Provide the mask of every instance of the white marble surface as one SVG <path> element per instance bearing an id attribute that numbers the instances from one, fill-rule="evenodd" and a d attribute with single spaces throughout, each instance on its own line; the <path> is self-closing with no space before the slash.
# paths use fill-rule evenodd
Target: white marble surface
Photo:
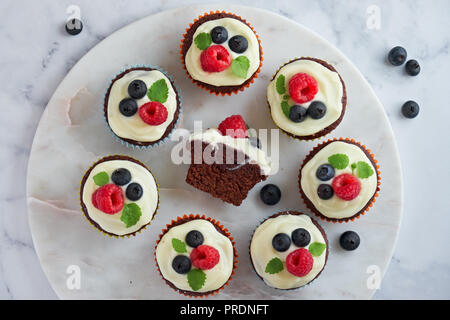
<path id="1" fill-rule="evenodd" d="M 320 34 L 346 54 L 368 79 L 384 105 L 395 132 L 402 159 L 405 187 L 405 212 L 399 240 L 390 267 L 379 291 L 375 294 L 375 298 L 450 298 L 449 271 L 450 258 L 445 246 L 449 241 L 447 209 L 450 203 L 445 191 L 449 188 L 443 183 L 450 174 L 445 160 L 449 155 L 449 140 L 441 131 L 450 112 L 447 108 L 431 113 L 429 108 L 446 104 L 446 97 L 440 93 L 449 87 L 445 77 L 449 72 L 449 35 L 443 31 L 450 28 L 446 17 L 450 4 L 444 1 L 424 1 L 318 1 L 313 4 L 309 1 L 280 2 L 249 1 L 245 4 L 272 10 L 299 22 Z M 68 1 L 43 1 L 27 7 L 31 9 L 24 11 L 20 2 L 2 1 L 1 12 L 10 12 L 3 19 L 0 35 L 4 48 L 2 52 L 2 73 L 0 77 L 0 100 L 6 113 L 1 119 L 2 157 L 2 175 L 6 178 L 1 190 L 0 257 L 0 298 L 56 298 L 43 273 L 36 256 L 27 224 L 25 193 L 26 165 L 35 128 L 45 105 L 58 84 L 74 64 L 93 46 L 112 32 L 139 18 L 167 9 L 179 6 L 179 2 L 143 2 L 139 6 L 120 1 L 75 2 L 82 8 L 82 15 L 87 27 L 82 34 L 75 38 L 67 37 L 61 29 L 67 6 L 75 3 Z M 412 56 L 421 60 L 423 73 L 414 79 L 405 76 L 400 68 L 389 67 L 384 60 L 387 50 L 397 44 L 404 45 Z M 417 119 L 410 121 L 403 119 L 399 113 L 400 104 L 407 99 L 415 99 L 422 105 L 422 113 Z M 367 6 L 375 3 L 381 7 L 381 31 L 369 30 L 365 27 Z M 431 159 L 438 151 L 442 161 Z M 195 1 L 182 1 L 185 5 Z"/>

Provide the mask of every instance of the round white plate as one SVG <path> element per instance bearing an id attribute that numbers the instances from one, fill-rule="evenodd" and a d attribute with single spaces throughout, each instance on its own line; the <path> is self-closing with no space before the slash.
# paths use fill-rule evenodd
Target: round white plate
<path id="1" fill-rule="evenodd" d="M 194 6 L 167 11 L 140 20 L 114 33 L 95 47 L 76 64 L 57 89 L 44 112 L 35 137 L 28 170 L 28 203 L 30 224 L 36 250 L 49 281 L 60 298 L 90 299 L 94 298 L 183 299 L 163 282 L 156 269 L 154 259 L 154 246 L 161 229 L 175 217 L 190 213 L 204 214 L 220 220 L 234 235 L 240 257 L 236 274 L 229 286 L 214 298 L 227 299 L 306 299 L 345 298 L 366 299 L 372 296 L 390 261 L 401 221 L 402 203 L 401 169 L 393 133 L 382 106 L 367 82 L 346 57 L 322 38 L 300 25 L 283 17 L 260 9 L 228 6 Z M 269 288 L 254 274 L 249 262 L 248 249 L 251 233 L 261 220 L 276 212 L 287 209 L 307 211 L 299 196 L 297 184 L 298 168 L 308 151 L 321 141 L 299 142 L 280 134 L 280 171 L 267 181 L 280 185 L 283 194 L 282 201 L 274 207 L 264 206 L 258 198 L 262 184 L 256 186 L 240 208 L 225 204 L 187 185 L 184 181 L 188 166 L 172 164 L 170 154 L 175 141 L 144 151 L 128 149 L 115 141 L 105 126 L 102 114 L 102 100 L 110 79 L 124 67 L 137 64 L 158 65 L 173 75 L 183 98 L 183 128 L 192 129 L 194 120 L 203 120 L 203 128 L 217 126 L 226 116 L 240 113 L 253 128 L 275 128 L 268 114 L 265 94 L 268 81 L 280 65 L 299 55 L 317 57 L 332 63 L 345 80 L 348 92 L 348 107 L 343 122 L 328 138 L 337 137 L 355 138 L 370 148 L 381 165 L 381 191 L 374 207 L 358 221 L 346 224 L 321 223 L 328 235 L 330 246 L 329 260 L 322 275 L 310 285 L 300 290 L 284 291 Z M 264 62 L 259 78 L 245 92 L 229 97 L 216 97 L 196 87 L 186 76 L 180 62 L 179 49 L 181 37 L 189 23 L 205 12 L 218 9 L 229 11 L 247 18 L 260 36 L 264 52 Z M 132 155 L 150 166 L 161 186 L 161 208 L 151 226 L 133 239 L 114 239 L 97 232 L 85 219 L 79 208 L 78 191 L 80 180 L 87 168 L 99 157 L 115 153 Z M 354 252 L 343 251 L 338 244 L 338 235 L 347 230 L 356 230 L 362 238 L 361 246 Z"/>

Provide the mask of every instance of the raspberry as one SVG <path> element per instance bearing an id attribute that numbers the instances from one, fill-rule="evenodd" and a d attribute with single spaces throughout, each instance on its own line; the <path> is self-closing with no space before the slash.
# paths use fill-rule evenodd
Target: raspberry
<path id="1" fill-rule="evenodd" d="M 166 121 L 168 116 L 168 112 L 165 106 L 159 102 L 154 101 L 146 103 L 139 108 L 139 115 L 144 122 L 150 125 L 155 126 L 162 124 Z"/>
<path id="2" fill-rule="evenodd" d="M 308 250 L 304 248 L 300 248 L 292 252 L 287 256 L 286 261 L 286 267 L 288 272 L 298 277 L 303 277 L 307 275 L 312 269 L 314 263 L 313 258 L 311 254 Z"/>
<path id="3" fill-rule="evenodd" d="M 360 181 L 356 177 L 351 174 L 341 174 L 333 179 L 332 184 L 333 189 L 335 194 L 340 198 L 347 201 L 350 201 L 354 199 L 359 195 L 361 188 Z"/>
<path id="4" fill-rule="evenodd" d="M 122 210 L 124 206 L 124 199 L 123 192 L 121 188 L 114 184 L 108 184 L 103 186 L 96 190 L 92 196 L 92 202 L 94 207 L 105 213 L 110 214 L 114 214 Z"/>
<path id="5" fill-rule="evenodd" d="M 246 124 L 241 115 L 232 115 L 221 122 L 218 128 L 222 135 L 227 135 L 236 138 L 247 138 L 248 136 L 248 129 Z"/>
<path id="6" fill-rule="evenodd" d="M 311 76 L 305 73 L 297 73 L 290 79 L 289 84 L 289 92 L 291 97 L 295 102 L 300 103 L 305 103 L 312 100 L 318 91 L 318 85 L 316 80 Z"/>
<path id="7" fill-rule="evenodd" d="M 212 45 L 202 52 L 200 57 L 202 69 L 207 72 L 220 72 L 225 70 L 230 67 L 232 60 L 230 55 L 226 48 L 221 45 Z"/>
<path id="8" fill-rule="evenodd" d="M 207 270 L 211 269 L 218 263 L 220 259 L 220 255 L 217 249 L 208 245 L 200 245 L 191 252 L 190 257 L 193 265 L 198 268 L 202 270 Z"/>

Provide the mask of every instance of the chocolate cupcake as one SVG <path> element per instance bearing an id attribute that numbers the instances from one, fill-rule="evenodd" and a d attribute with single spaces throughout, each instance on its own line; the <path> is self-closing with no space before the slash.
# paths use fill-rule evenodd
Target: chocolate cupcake
<path id="1" fill-rule="evenodd" d="M 195 84 L 217 95 L 229 95 L 242 91 L 252 83 L 259 73 L 262 62 L 262 50 L 259 38 L 247 21 L 238 16 L 231 13 L 217 11 L 204 14 L 194 21 L 189 27 L 183 37 L 181 47 L 181 60 L 188 75 Z"/>
<path id="2" fill-rule="evenodd" d="M 142 163 L 130 157 L 121 155 L 112 155 L 100 159 L 87 170 L 82 179 L 80 190 L 80 203 L 82 211 L 89 222 L 100 231 L 110 236 L 122 237 L 134 235 L 148 226 L 156 213 L 159 206 L 159 195 L 158 186 L 152 172 Z"/>
<path id="3" fill-rule="evenodd" d="M 310 283 L 320 275 L 326 264 L 329 250 L 327 237 L 323 229 L 315 220 L 304 214 L 296 211 L 287 211 L 275 214 L 262 222 L 255 230 L 250 243 L 250 254 L 252 266 L 257 274 L 268 286 L 279 289 L 286 290 L 296 289 L 304 286 Z"/>
<path id="4" fill-rule="evenodd" d="M 226 286 L 232 278 L 237 262 L 237 255 L 231 235 L 218 221 L 199 215 L 186 215 L 173 220 L 161 233 L 155 249 L 155 258 L 157 269 L 166 283 L 176 291 L 189 297 L 204 297 L 216 294 Z"/>
<path id="5" fill-rule="evenodd" d="M 315 214 L 325 220 L 332 222 L 348 222 L 358 218 L 370 209 L 375 201 L 380 189 L 380 176 L 379 167 L 374 157 L 366 147 L 352 139 L 341 139 L 328 140 L 314 148 L 306 157 L 301 166 L 299 176 L 299 183 L 300 193 L 307 207 Z"/>
<path id="6" fill-rule="evenodd" d="M 106 122 L 116 139 L 127 146 L 144 148 L 156 145 L 165 140 L 176 126 L 181 113 L 181 100 L 174 83 L 166 73 L 157 68 L 151 67 L 132 67 L 115 76 L 107 90 L 104 101 L 104 115 Z"/>
<path id="7" fill-rule="evenodd" d="M 273 77 L 267 89 L 267 98 L 271 117 L 277 126 L 290 137 L 300 140 L 312 140 L 328 134 L 338 126 L 344 117 L 347 101 L 346 88 L 343 80 L 334 67 L 325 61 L 315 58 L 303 57 L 291 61 L 281 67 Z"/>

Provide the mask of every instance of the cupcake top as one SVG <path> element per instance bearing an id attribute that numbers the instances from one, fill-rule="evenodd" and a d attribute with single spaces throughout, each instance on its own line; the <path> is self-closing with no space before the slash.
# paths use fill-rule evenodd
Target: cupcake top
<path id="1" fill-rule="evenodd" d="M 260 66 L 261 59 L 259 42 L 253 30 L 242 20 L 235 16 L 228 14 L 213 14 L 203 18 L 203 22 L 199 25 L 193 34 L 191 44 L 184 57 L 186 68 L 191 77 L 195 80 L 218 87 L 223 86 L 237 86 L 241 85 L 253 76 Z"/>
<path id="2" fill-rule="evenodd" d="M 328 253 L 327 242 L 325 234 L 315 221 L 308 216 L 297 212 L 283 212 L 265 220 L 255 231 L 252 238 L 250 246 L 250 253 L 252 262 L 256 272 L 264 281 L 269 286 L 280 289 L 291 289 L 298 288 L 307 284 L 316 278 L 320 273 L 324 267 L 326 262 Z"/>
<path id="3" fill-rule="evenodd" d="M 131 158 L 118 156 L 114 156 L 107 160 L 102 159 L 90 169 L 83 179 L 82 190 L 82 199 L 83 210 L 87 218 L 95 225 L 102 230 L 109 234 L 121 236 L 135 233 L 150 223 L 157 209 L 159 198 L 157 185 L 153 176 L 149 170 L 143 165 Z"/>
<path id="4" fill-rule="evenodd" d="M 353 216 L 365 208 L 376 192 L 378 185 L 377 171 L 367 153 L 358 145 L 353 143 L 342 141 L 332 141 L 321 147 L 318 152 L 313 153 L 312 158 L 305 162 L 301 170 L 300 185 L 304 194 L 317 210 L 323 215 L 329 218 L 338 219 L 348 218 Z"/>
<path id="5" fill-rule="evenodd" d="M 339 75 L 334 68 L 325 62 L 318 59 L 308 58 L 302 58 L 290 62 L 280 68 L 268 86 L 267 91 L 267 96 L 272 118 L 277 126 L 281 129 L 295 136 L 311 136 L 329 127 L 338 122 L 345 108 L 345 88 Z"/>
<path id="6" fill-rule="evenodd" d="M 220 232 L 214 224 L 207 220 L 201 218 L 197 218 L 172 227 L 162 236 L 156 247 L 156 258 L 159 269 L 164 279 L 180 290 L 201 293 L 205 293 L 219 289 L 226 284 L 232 274 L 234 266 L 234 250 L 232 242 L 224 233 Z"/>
<path id="7" fill-rule="evenodd" d="M 120 138 L 141 142 L 154 142 L 159 140 L 165 136 L 167 130 L 173 122 L 178 108 L 179 100 L 176 92 L 171 82 L 164 73 L 158 70 L 147 68 L 134 68 L 126 71 L 117 77 L 111 85 L 107 99 L 107 108 L 106 112 L 108 124 L 113 132 Z"/>

